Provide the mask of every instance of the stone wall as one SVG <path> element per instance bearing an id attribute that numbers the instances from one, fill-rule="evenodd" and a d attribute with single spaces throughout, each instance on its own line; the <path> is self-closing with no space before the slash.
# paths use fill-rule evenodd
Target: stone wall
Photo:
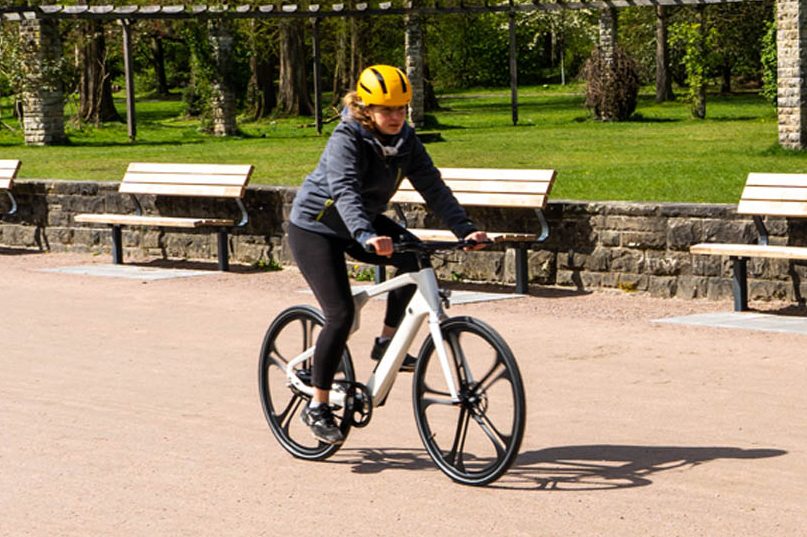
<path id="1" fill-rule="evenodd" d="M 531 283 L 588 289 L 611 288 L 648 293 L 661 297 L 728 299 L 731 295 L 730 262 L 727 258 L 689 255 L 689 246 L 698 242 L 755 242 L 756 232 L 752 220 L 737 216 L 732 205 L 679 204 L 594 203 L 555 201 L 546 210 L 551 232 L 549 239 L 529 255 Z M 0 222 L 0 246 L 55 251 L 71 251 L 110 254 L 110 233 L 107 227 L 74 224 L 73 215 L 83 212 L 131 212 L 135 208 L 128 197 L 117 194 L 118 183 L 55 181 L 17 181 L 14 191 L 20 206 L 17 214 Z M 292 263 L 284 243 L 283 224 L 296 190 L 282 187 L 250 186 L 244 201 L 251 219 L 247 227 L 230 235 L 231 262 L 249 264 L 272 261 Z M 194 259 L 215 262 L 216 251 L 215 234 L 203 231 L 162 230 L 151 228 L 123 228 L 124 259 Z M 749 298 L 800 300 L 807 290 L 807 266 L 785 260 L 753 259 L 749 264 Z M 435 262 L 441 277 L 448 278 L 514 283 L 514 252 L 501 246 L 487 251 L 456 254 Z M 181 198 L 146 198 L 143 209 L 162 214 L 237 217 L 239 213 L 232 203 Z M 531 210 L 470 208 L 471 217 L 483 228 L 492 231 L 536 231 L 538 223 Z M 768 223 L 771 244 L 807 244 L 807 223 L 773 218 Z M 440 225 L 419 206 L 407 206 L 407 217 L 414 226 Z"/>
<path id="2" fill-rule="evenodd" d="M 803 149 L 807 144 L 807 117 L 805 117 L 807 102 L 804 95 L 807 90 L 807 80 L 804 76 L 804 66 L 807 59 L 807 8 L 802 0 L 777 0 L 777 98 L 780 146 L 791 149 Z"/>

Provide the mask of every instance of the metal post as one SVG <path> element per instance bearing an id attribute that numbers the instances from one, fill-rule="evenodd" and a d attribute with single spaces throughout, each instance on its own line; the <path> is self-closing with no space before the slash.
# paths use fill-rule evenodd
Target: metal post
<path id="1" fill-rule="evenodd" d="M 112 225 L 112 250 L 113 264 L 123 264 L 122 241 L 121 225 Z"/>
<path id="2" fill-rule="evenodd" d="M 733 276 L 732 287 L 734 298 L 734 311 L 746 311 L 749 309 L 748 304 L 747 269 L 747 258 L 737 257 L 731 257 L 733 264 Z"/>
<path id="3" fill-rule="evenodd" d="M 312 19 L 312 40 L 313 56 L 314 98 L 315 118 L 317 133 L 321 135 L 323 122 L 321 100 L 322 102 L 320 46 L 319 35 L 319 18 Z"/>
<path id="4" fill-rule="evenodd" d="M 127 117 L 128 137 L 130 142 L 134 142 L 136 138 L 135 101 L 135 94 L 132 55 L 131 22 L 125 18 L 120 21 L 123 31 L 123 48 L 126 86 L 127 104 Z"/>
<path id="5" fill-rule="evenodd" d="M 516 293 L 521 294 L 529 294 L 528 279 L 528 270 L 527 247 L 523 245 L 518 245 L 515 250 Z"/>
<path id="6" fill-rule="evenodd" d="M 517 69 L 516 27 L 516 14 L 513 8 L 513 0 L 510 0 L 511 10 L 509 13 L 509 37 L 510 43 L 509 64 L 510 74 L 511 96 L 512 120 L 514 127 L 518 122 L 518 101 L 517 88 L 518 84 Z"/>
<path id="7" fill-rule="evenodd" d="M 220 271 L 229 271 L 228 229 L 222 227 L 217 234 L 217 243 L 218 267 Z"/>

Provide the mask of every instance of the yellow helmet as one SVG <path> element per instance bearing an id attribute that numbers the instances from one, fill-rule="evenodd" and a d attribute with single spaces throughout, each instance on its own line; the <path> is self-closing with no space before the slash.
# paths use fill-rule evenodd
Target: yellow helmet
<path id="1" fill-rule="evenodd" d="M 395 67 L 387 65 L 374 65 L 367 68 L 361 73 L 357 86 L 357 94 L 365 105 L 396 106 L 404 106 L 410 103 L 412 96 L 411 84 L 403 71 Z"/>

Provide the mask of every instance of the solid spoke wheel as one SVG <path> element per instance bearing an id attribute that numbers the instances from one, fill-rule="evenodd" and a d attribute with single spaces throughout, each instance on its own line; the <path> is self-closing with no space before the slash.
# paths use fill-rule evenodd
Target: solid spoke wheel
<path id="1" fill-rule="evenodd" d="M 517 456 L 523 435 L 526 416 L 526 407 L 523 385 L 516 361 L 510 349 L 498 333 L 483 322 L 469 317 L 459 317 L 446 320 L 440 325 L 452 374 L 459 391 L 459 401 L 453 401 L 446 386 L 446 378 L 431 335 L 424 343 L 419 355 L 413 382 L 413 400 L 416 421 L 421 438 L 429 454 L 440 469 L 455 481 L 470 485 L 485 485 L 497 479 L 506 472 Z"/>
<path id="2" fill-rule="evenodd" d="M 261 350 L 259 368 L 259 389 L 263 410 L 270 428 L 281 445 L 295 457 L 311 460 L 322 460 L 334 454 L 340 446 L 323 443 L 313 437 L 308 427 L 300 421 L 300 413 L 310 400 L 309 396 L 290 387 L 286 374 L 286 366 L 293 358 L 314 345 L 324 321 L 321 311 L 309 306 L 294 306 L 283 311 L 273 322 L 266 333 Z M 354 381 L 355 377 L 349 352 L 345 349 L 334 381 Z M 343 408 L 334 410 L 335 418 L 344 435 L 348 434 L 351 423 L 349 412 Z M 311 358 L 296 366 L 296 374 L 310 385 L 311 377 Z"/>

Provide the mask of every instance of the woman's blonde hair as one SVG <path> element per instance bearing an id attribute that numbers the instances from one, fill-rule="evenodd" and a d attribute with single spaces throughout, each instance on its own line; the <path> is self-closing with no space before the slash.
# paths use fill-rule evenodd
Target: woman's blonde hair
<path id="1" fill-rule="evenodd" d="M 351 91 L 344 96 L 342 100 L 344 107 L 348 109 L 350 117 L 360 123 L 364 127 L 371 131 L 375 131 L 375 125 L 370 116 L 366 107 L 358 95 L 356 91 Z"/>

